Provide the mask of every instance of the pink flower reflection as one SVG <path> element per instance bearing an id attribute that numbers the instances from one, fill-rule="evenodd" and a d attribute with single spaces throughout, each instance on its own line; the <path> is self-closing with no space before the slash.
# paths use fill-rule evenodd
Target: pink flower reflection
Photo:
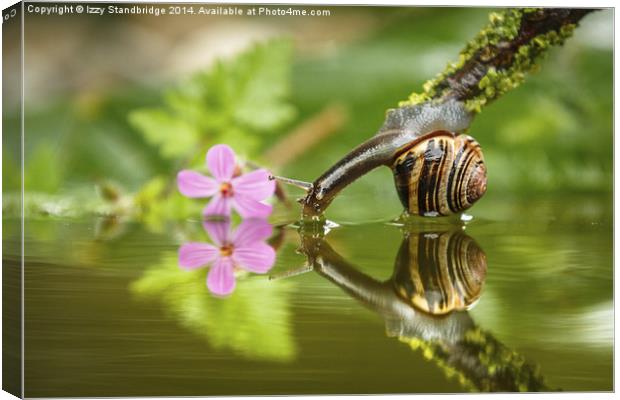
<path id="1" fill-rule="evenodd" d="M 214 197 L 202 212 L 204 216 L 229 216 L 232 207 L 244 218 L 266 218 L 272 213 L 272 206 L 261 202 L 273 195 L 275 188 L 275 182 L 269 179 L 270 174 L 266 169 L 260 169 L 236 176 L 236 169 L 235 154 L 229 146 L 223 144 L 219 144 L 210 148 L 206 157 L 207 166 L 214 178 L 208 177 L 192 170 L 183 170 L 178 173 L 177 180 L 179 191 L 185 196 L 195 198 Z"/>
<path id="2" fill-rule="evenodd" d="M 235 232 L 231 232 L 229 221 L 205 221 L 203 225 L 214 244 L 193 242 L 183 244 L 179 250 L 179 264 L 182 268 L 191 270 L 205 266 L 211 265 L 207 280 L 207 286 L 212 293 L 222 296 L 228 295 L 234 291 L 236 283 L 235 271 L 241 269 L 260 274 L 266 273 L 273 267 L 275 260 L 275 250 L 264 241 L 271 236 L 272 228 L 264 219 L 247 219 L 240 224 Z"/>

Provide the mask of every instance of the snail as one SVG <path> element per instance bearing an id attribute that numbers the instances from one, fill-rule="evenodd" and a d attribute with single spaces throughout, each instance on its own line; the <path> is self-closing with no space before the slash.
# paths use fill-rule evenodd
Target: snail
<path id="1" fill-rule="evenodd" d="M 472 116 L 464 107 L 462 103 L 455 100 L 448 100 L 441 103 L 431 102 L 413 106 L 405 106 L 388 111 L 385 122 L 376 135 L 355 148 L 330 168 L 312 183 L 280 177 L 273 178 L 304 188 L 308 194 L 299 201 L 303 205 L 302 216 L 315 217 L 321 215 L 341 190 L 366 173 L 380 166 L 386 166 L 392 169 L 397 192 L 406 212 L 410 214 L 426 216 L 444 216 L 460 212 L 469 208 L 485 193 L 487 181 L 484 159 L 480 146 L 473 138 L 462 133 L 469 127 Z"/>
<path id="2" fill-rule="evenodd" d="M 487 266 L 485 253 L 472 238 L 459 231 L 454 232 L 430 233 L 423 232 L 408 236 L 403 240 L 396 259 L 394 273 L 392 280 L 394 289 L 400 297 L 418 309 L 433 315 L 442 315 L 455 311 L 466 310 L 472 307 L 480 297 L 482 286 L 485 279 Z"/>

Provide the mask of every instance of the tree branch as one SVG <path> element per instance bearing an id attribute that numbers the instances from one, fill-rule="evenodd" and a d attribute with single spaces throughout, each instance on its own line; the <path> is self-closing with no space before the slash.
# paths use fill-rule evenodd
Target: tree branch
<path id="1" fill-rule="evenodd" d="M 449 64 L 445 70 L 433 79 L 426 82 L 423 87 L 424 93 L 413 93 L 407 101 L 401 102 L 400 106 L 413 105 L 429 101 L 443 101 L 454 99 L 464 102 L 466 108 L 473 113 L 480 112 L 483 106 L 498 98 L 508 91 L 517 87 L 524 79 L 526 73 L 536 69 L 540 60 L 551 47 L 563 44 L 566 39 L 570 37 L 578 22 L 594 9 L 546 9 L 509 9 L 500 13 L 491 13 L 489 17 L 490 23 L 461 51 L 458 62 Z"/>

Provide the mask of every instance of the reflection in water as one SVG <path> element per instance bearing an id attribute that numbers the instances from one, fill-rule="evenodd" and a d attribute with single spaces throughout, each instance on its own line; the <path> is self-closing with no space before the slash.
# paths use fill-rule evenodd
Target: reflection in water
<path id="1" fill-rule="evenodd" d="M 264 241 L 272 235 L 272 226 L 263 219 L 246 219 L 239 226 L 235 232 L 231 230 L 229 219 L 215 221 L 209 220 L 203 222 L 203 226 L 210 236 L 212 243 L 196 242 L 186 242 L 179 249 L 179 266 L 189 270 L 211 265 L 207 278 L 207 286 L 212 293 L 222 296 L 230 295 L 236 287 L 236 275 L 243 270 L 262 274 L 267 272 L 273 267 L 275 260 L 275 250 Z"/>
<path id="2" fill-rule="evenodd" d="M 131 285 L 132 292 L 142 298 L 158 300 L 162 303 L 166 312 L 186 329 L 203 338 L 215 349 L 232 351 L 245 358 L 254 360 L 291 361 L 296 357 L 297 348 L 292 336 L 291 323 L 291 295 L 295 287 L 294 282 L 288 281 L 269 282 L 264 276 L 254 276 L 238 270 L 236 277 L 239 281 L 233 294 L 225 298 L 214 297 L 205 287 L 204 270 L 188 268 L 189 270 L 179 268 L 179 259 L 176 251 L 164 254 L 158 263 L 148 268 L 144 274 Z M 213 223 L 204 226 L 210 234 L 215 245 L 222 245 L 227 242 L 239 244 L 257 243 L 248 239 L 260 237 L 264 239 L 267 231 L 271 234 L 271 227 L 264 222 L 253 222 L 248 224 L 246 219 L 235 232 L 231 233 L 227 224 Z M 191 252 L 184 262 L 188 265 L 201 265 L 207 254 Z M 279 245 L 270 240 L 270 250 Z M 277 243 L 281 238 L 279 232 L 274 237 Z M 261 247 L 261 251 L 266 254 L 265 249 Z M 196 256 L 194 260 L 190 256 Z"/>
<path id="3" fill-rule="evenodd" d="M 533 391 L 548 390 L 537 368 L 525 362 L 524 358 L 498 341 L 490 333 L 478 328 L 466 310 L 479 298 L 486 273 L 486 258 L 482 250 L 473 239 L 460 231 L 435 233 L 423 232 L 410 232 L 406 233 L 396 259 L 394 275 L 386 282 L 380 282 L 363 273 L 336 253 L 324 239 L 316 236 L 302 235 L 302 250 L 314 270 L 339 286 L 385 319 L 387 335 L 409 344 L 413 350 L 420 349 L 425 358 L 434 362 L 444 371 L 447 377 L 456 377 L 463 386 L 469 390 L 492 391 Z"/>
<path id="4" fill-rule="evenodd" d="M 460 232 L 444 232 L 439 234 L 433 233 L 420 233 L 406 236 L 402 243 L 396 259 L 393 283 L 397 293 L 404 299 L 411 302 L 416 307 L 431 314 L 438 315 L 469 308 L 479 299 L 486 274 L 486 255 L 472 238 Z"/>

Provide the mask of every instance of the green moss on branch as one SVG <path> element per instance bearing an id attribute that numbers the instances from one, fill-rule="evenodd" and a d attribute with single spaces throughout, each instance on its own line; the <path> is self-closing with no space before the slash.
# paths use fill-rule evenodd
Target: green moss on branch
<path id="1" fill-rule="evenodd" d="M 563 44 L 566 39 L 570 37 L 578 22 L 593 9 L 546 9 L 524 8 L 522 9 L 508 9 L 499 13 L 490 13 L 489 24 L 477 34 L 460 53 L 458 61 L 449 64 L 445 70 L 424 84 L 422 93 L 413 93 L 408 100 L 401 102 L 400 106 L 413 105 L 429 101 L 444 101 L 450 99 L 462 100 L 469 111 L 476 113 L 481 111 L 484 106 L 520 84 L 524 80 L 525 74 L 537 68 L 540 60 L 551 47 Z"/>

